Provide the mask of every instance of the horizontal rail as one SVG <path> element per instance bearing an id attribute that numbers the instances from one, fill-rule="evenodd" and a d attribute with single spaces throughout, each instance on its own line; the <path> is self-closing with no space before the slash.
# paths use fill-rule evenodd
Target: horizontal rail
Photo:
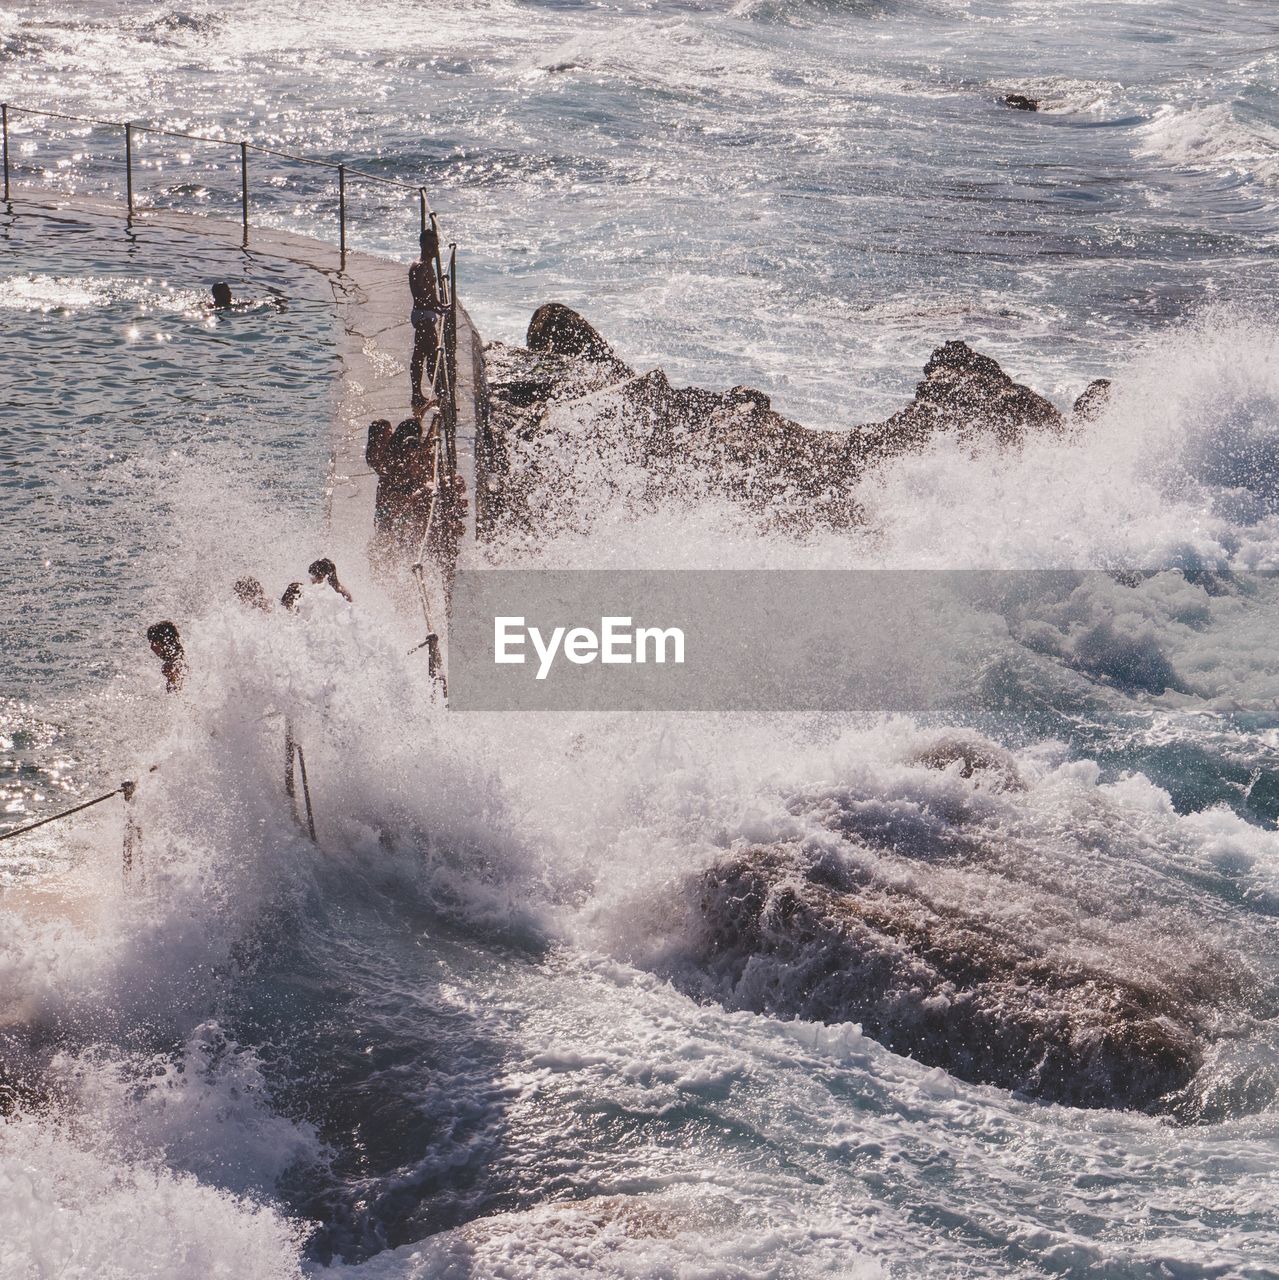
<path id="1" fill-rule="evenodd" d="M 190 141 L 204 144 L 243 148 L 255 153 L 336 171 L 343 168 L 347 177 L 358 177 L 367 181 L 417 193 L 423 190 L 419 185 L 353 168 L 337 161 L 323 160 L 226 137 L 214 137 L 131 122 L 116 121 L 32 108 L 6 103 L 8 115 L 20 114 L 60 120 Z"/>
<path id="2" fill-rule="evenodd" d="M 345 270 L 348 246 L 347 221 L 347 178 L 353 178 L 415 194 L 425 252 L 428 227 L 434 239 L 433 267 L 436 300 L 444 304 L 438 319 L 430 392 L 441 416 L 440 447 L 449 488 L 449 511 L 456 509 L 458 465 L 456 443 L 457 411 L 456 379 L 457 303 L 456 244 L 450 244 L 447 264 L 441 259 L 438 220 L 430 209 L 425 186 L 383 176 L 336 161 L 305 156 L 235 138 L 217 137 L 127 121 L 115 121 L 0 102 L 0 133 L 3 146 L 3 198 L 7 205 L 11 198 L 10 116 L 22 115 L 122 131 L 123 135 L 126 204 L 130 221 L 135 215 L 134 167 L 135 136 L 150 135 L 233 149 L 235 157 L 229 168 L 239 169 L 239 212 L 243 230 L 243 245 L 248 248 L 250 233 L 249 155 L 256 154 L 336 172 L 339 269 Z M 451 589 L 452 565 L 456 558 L 456 538 L 451 524 L 444 567 L 447 599 Z"/>

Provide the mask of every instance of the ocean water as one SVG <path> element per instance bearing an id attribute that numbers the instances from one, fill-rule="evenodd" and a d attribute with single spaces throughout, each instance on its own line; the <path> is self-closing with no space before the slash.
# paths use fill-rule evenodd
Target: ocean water
<path id="1" fill-rule="evenodd" d="M 0 1061 L 24 1083 L 0 1134 L 0 1275 L 118 1277 L 1263 1277 L 1279 1275 L 1279 718 L 1274 637 L 1279 595 L 1279 332 L 1270 301 L 1279 148 L 1279 20 L 1261 3 L 816 3 L 364 5 L 59 4 L 0 7 L 0 99 L 72 112 L 162 121 L 421 176 L 459 253 L 466 300 L 486 337 L 517 340 L 533 306 L 553 297 L 582 307 L 630 362 L 710 385 L 758 384 L 800 422 L 839 428 L 903 404 L 934 344 L 963 336 L 1065 407 L 1094 375 L 1115 380 L 1106 413 L 1077 433 L 1007 454 L 937 444 L 864 482 L 865 528 L 798 540 L 763 536 L 732 508 L 585 504 L 570 528 L 498 558 L 519 567 L 1062 569 L 1032 592 L 955 595 L 935 644 L 961 676 L 947 705 L 887 716 L 458 715 L 430 697 L 414 630 L 351 565 L 356 608 L 311 592 L 301 616 L 245 614 L 226 587 L 250 571 L 275 595 L 327 546 L 322 499 L 333 350 L 319 287 L 274 265 L 143 232 L 136 243 L 21 210 L 0 220 L 0 365 L 4 378 L 4 799 L 12 817 L 141 777 L 142 875 L 122 884 L 118 802 L 4 846 L 0 939 Z M 1021 967 L 983 1014 L 986 1040 L 1052 1053 L 1066 1025 L 1085 1106 L 983 1081 L 966 993 L 915 965 L 920 953 Z M 23 125 L 13 141 L 17 181 L 118 193 L 118 139 L 103 130 Z M 1106 1018 L 1119 1006 L 1145 1029 L 1132 1054 L 1189 1027 L 1194 1068 L 1147 1103 L 1094 1086 Z M 142 199 L 234 215 L 234 174 L 189 151 L 146 144 Z M 333 193 L 313 171 L 277 166 L 254 196 L 260 221 L 332 237 Z M 356 247 L 411 257 L 412 205 L 366 191 L 353 226 Z M 279 792 L 284 715 L 306 747 L 320 846 L 302 836 Z M 137 628 L 172 615 L 189 643 L 190 685 L 167 701 Z M 209 280 L 230 275 L 251 306 L 214 322 L 199 306 Z M 834 1000 L 823 982 L 853 956 L 866 980 Z M 71 881 L 71 914 L 41 905 L 39 885 Z M 998 105 L 1013 90 L 1042 97 L 1038 114 Z M 773 877 L 751 920 L 751 866 Z M 853 885 L 859 920 L 828 895 Z"/>

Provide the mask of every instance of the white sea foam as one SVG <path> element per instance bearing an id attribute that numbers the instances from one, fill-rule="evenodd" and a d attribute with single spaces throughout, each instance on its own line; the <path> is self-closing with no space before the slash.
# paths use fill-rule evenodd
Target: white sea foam
<path id="1" fill-rule="evenodd" d="M 1269 461 L 1279 424 L 1279 332 L 1268 319 L 1238 317 L 1212 310 L 1177 334 L 1162 336 L 1116 376 L 1111 403 L 1097 421 L 1059 438 L 1046 435 L 1014 454 L 990 450 L 975 456 L 944 438 L 929 450 L 886 467 L 865 488 L 870 524 L 880 532 L 875 553 L 881 565 L 944 568 L 1060 567 L 1065 568 L 1156 567 L 1269 569 L 1279 564 L 1279 528 L 1273 510 L 1274 481 Z"/>
<path id="2" fill-rule="evenodd" d="M 200 1185 L 193 1177 L 158 1167 L 123 1160 L 104 1148 L 83 1145 L 53 1125 L 28 1117 L 0 1123 L 0 1218 L 6 1275 L 22 1280 L 55 1276 L 131 1280 L 143 1275 L 185 1280 L 220 1274 L 259 1277 L 263 1280 L 300 1280 L 298 1228 L 271 1208 Z"/>
<path id="3" fill-rule="evenodd" d="M 1176 168 L 1242 172 L 1272 183 L 1279 175 L 1279 132 L 1258 123 L 1243 124 L 1228 104 L 1215 104 L 1188 106 L 1166 104 L 1158 108 L 1151 119 L 1140 128 L 1139 154 L 1159 160 Z"/>

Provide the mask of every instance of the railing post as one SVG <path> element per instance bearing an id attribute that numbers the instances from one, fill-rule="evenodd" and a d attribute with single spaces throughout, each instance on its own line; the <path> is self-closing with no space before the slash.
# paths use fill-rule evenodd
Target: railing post
<path id="1" fill-rule="evenodd" d="M 3 198 L 6 204 L 10 199 L 10 173 L 9 150 L 8 113 L 8 103 L 0 104 L 0 134 L 2 134 L 3 162 Z"/>
<path id="2" fill-rule="evenodd" d="M 243 242 L 247 247 L 249 239 L 249 200 L 247 158 L 248 145 L 246 141 L 240 141 L 240 155 L 242 210 Z"/>
<path id="3" fill-rule="evenodd" d="M 446 352 L 449 363 L 450 387 L 455 387 L 456 381 L 457 298 L 456 293 L 456 244 L 450 244 L 449 275 L 449 311 L 447 321 L 447 337 Z"/>
<path id="4" fill-rule="evenodd" d="M 420 214 L 420 232 L 425 233 L 427 226 L 427 198 L 425 188 L 419 188 Z"/>
<path id="5" fill-rule="evenodd" d="M 126 156 L 126 193 L 128 213 L 131 218 L 134 212 L 132 169 L 132 135 L 133 127 L 131 123 L 124 124 L 125 132 Z"/>
<path id="6" fill-rule="evenodd" d="M 434 268 L 439 291 L 441 296 L 446 286 L 446 279 L 440 250 L 438 222 L 435 213 L 431 212 L 429 216 L 430 225 L 435 234 L 435 247 Z"/>
<path id="7" fill-rule="evenodd" d="M 345 164 L 339 164 L 338 168 L 339 182 L 339 238 L 340 254 L 344 265 L 346 253 L 346 198 L 345 194 L 346 176 Z"/>
<path id="8" fill-rule="evenodd" d="M 447 390 L 449 402 L 449 461 L 450 473 L 455 475 L 457 471 L 456 433 L 457 411 L 456 388 L 456 245 L 451 243 L 448 274 L 449 290 L 449 310 L 445 318 L 445 331 L 444 354 L 447 376 Z"/>

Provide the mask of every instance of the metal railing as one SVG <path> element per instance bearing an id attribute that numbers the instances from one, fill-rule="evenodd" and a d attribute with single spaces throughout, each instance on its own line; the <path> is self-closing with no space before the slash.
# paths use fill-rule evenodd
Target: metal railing
<path id="1" fill-rule="evenodd" d="M 422 232 L 430 225 L 436 232 L 435 276 L 436 294 L 444 308 L 438 328 L 431 392 L 441 415 L 440 447 L 442 468 L 449 495 L 444 511 L 450 515 L 456 508 L 457 447 L 456 348 L 457 329 L 456 244 L 450 244 L 447 269 L 440 254 L 437 216 L 429 209 L 426 187 L 375 174 L 348 164 L 299 155 L 241 140 L 213 137 L 132 122 L 115 121 L 0 103 L 0 160 L 3 172 L 3 203 L 11 204 L 13 185 L 12 174 L 10 116 L 17 115 L 64 121 L 123 132 L 125 195 L 129 218 L 137 213 L 134 183 L 136 135 L 150 135 L 233 149 L 238 156 L 240 217 L 244 247 L 248 247 L 250 234 L 249 156 L 254 154 L 333 171 L 337 174 L 338 251 L 343 269 L 348 249 L 347 186 L 349 178 L 414 193 Z M 452 564 L 457 554 L 456 538 L 449 532 L 441 539 L 446 598 L 451 594 Z"/>
<path id="2" fill-rule="evenodd" d="M 441 446 L 443 469 L 450 485 L 458 474 L 456 439 L 457 426 L 456 363 L 457 303 L 456 294 L 456 245 L 450 244 L 447 272 L 437 255 L 436 272 L 440 298 L 446 308 L 439 325 L 434 365 L 431 381 L 431 397 L 438 405 L 441 417 Z"/>
<path id="3" fill-rule="evenodd" d="M 337 172 L 338 253 L 344 260 L 347 252 L 347 182 L 352 179 L 410 192 L 416 197 L 422 231 L 432 219 L 425 187 L 372 173 L 345 163 L 298 155 L 247 141 L 213 137 L 132 122 L 115 121 L 0 103 L 0 150 L 3 167 L 3 201 L 11 202 L 12 184 L 10 116 L 19 115 L 64 121 L 123 132 L 124 146 L 125 192 L 129 217 L 137 212 L 134 187 L 135 136 L 150 135 L 233 149 L 238 156 L 240 187 L 240 209 L 244 245 L 249 243 L 250 217 L 249 157 L 250 153 Z"/>

